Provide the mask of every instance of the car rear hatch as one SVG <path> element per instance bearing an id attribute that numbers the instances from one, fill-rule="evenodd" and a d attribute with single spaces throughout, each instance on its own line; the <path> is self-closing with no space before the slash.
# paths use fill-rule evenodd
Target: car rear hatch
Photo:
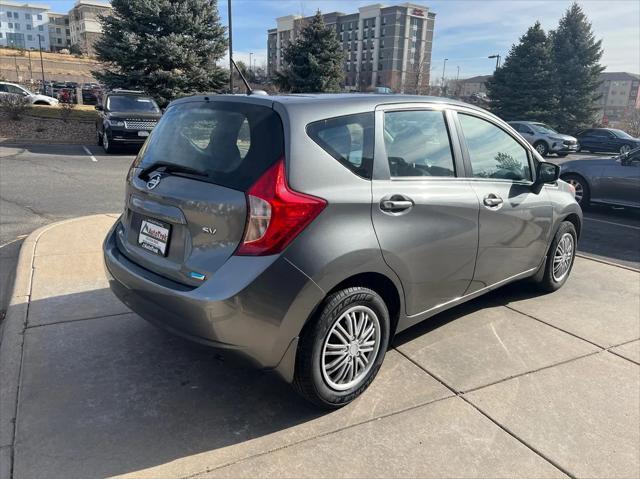
<path id="1" fill-rule="evenodd" d="M 179 102 L 169 107 L 141 150 L 129 173 L 127 185 L 126 204 L 122 222 L 124 229 L 117 247 L 133 262 L 160 275 L 186 285 L 197 286 L 217 271 L 235 251 L 243 238 L 247 217 L 247 200 L 244 192 L 283 156 L 284 146 L 282 121 L 271 106 L 226 98 L 214 101 L 199 99 Z"/>

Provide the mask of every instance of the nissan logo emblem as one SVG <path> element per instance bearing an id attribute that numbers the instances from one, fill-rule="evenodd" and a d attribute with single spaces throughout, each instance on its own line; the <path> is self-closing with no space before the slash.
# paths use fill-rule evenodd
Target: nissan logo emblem
<path id="1" fill-rule="evenodd" d="M 151 190 L 155 188 L 160 182 L 161 178 L 161 174 L 156 174 L 152 176 L 151 176 L 147 183 L 146 184 L 147 189 Z"/>

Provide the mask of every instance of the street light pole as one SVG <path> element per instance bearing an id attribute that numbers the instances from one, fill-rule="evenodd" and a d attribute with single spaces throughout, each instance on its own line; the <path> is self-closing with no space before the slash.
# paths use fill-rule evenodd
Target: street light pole
<path id="1" fill-rule="evenodd" d="M 233 62 L 232 31 L 232 17 L 231 0 L 228 0 L 228 18 L 229 40 L 229 68 L 230 72 L 229 85 L 231 94 L 235 93 L 234 92 L 234 86 L 233 73 L 234 69 Z"/>
<path id="2" fill-rule="evenodd" d="M 448 58 L 445 58 L 444 61 L 443 65 L 442 82 L 442 93 L 444 93 L 445 89 L 444 85 L 445 83 L 445 77 L 446 63 L 448 60 Z"/>
<path id="3" fill-rule="evenodd" d="M 500 60 L 501 56 L 499 54 L 496 54 L 488 56 L 489 59 L 496 59 L 496 71 L 500 66 Z"/>
<path id="4" fill-rule="evenodd" d="M 250 52 L 249 55 L 249 70 L 251 73 L 253 69 L 252 68 L 252 60 L 253 52 Z"/>
<path id="5" fill-rule="evenodd" d="M 43 62 L 41 36 L 42 35 L 38 34 L 39 47 L 42 77 L 42 84 L 41 86 L 42 90 L 42 94 L 46 94 L 45 87 L 45 79 Z"/>

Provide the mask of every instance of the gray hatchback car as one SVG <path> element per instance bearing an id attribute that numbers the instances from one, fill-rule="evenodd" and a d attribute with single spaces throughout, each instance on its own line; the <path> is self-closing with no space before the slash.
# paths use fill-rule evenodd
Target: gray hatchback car
<path id="1" fill-rule="evenodd" d="M 570 185 L 558 179 L 558 166 L 544 162 L 524 139 L 499 118 L 471 105 L 437 98 L 356 94 L 352 95 L 230 96 L 194 96 L 172 102 L 128 171 L 125 210 L 104 241 L 104 255 L 111 288 L 124 303 L 147 320 L 180 335 L 249 358 L 257 367 L 274 370 L 306 398 L 325 409 L 344 406 L 364 391 L 376 376 L 393 335 L 419 322 L 505 284 L 527 278 L 547 292 L 561 287 L 570 275 L 583 217 Z"/>

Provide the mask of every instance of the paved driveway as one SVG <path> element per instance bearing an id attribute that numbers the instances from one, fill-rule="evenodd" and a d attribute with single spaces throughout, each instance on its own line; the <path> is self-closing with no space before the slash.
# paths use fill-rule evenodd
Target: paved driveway
<path id="1" fill-rule="evenodd" d="M 35 246 L 32 282 L 18 284 L 16 301 L 28 315 L 21 366 L 15 441 L 1 444 L 4 457 L 13 451 L 13 478 L 128 476 L 139 478 L 188 477 L 565 477 L 638 477 L 640 470 L 640 275 L 633 271 L 578 257 L 570 282 L 559 292 L 540 297 L 523 284 L 510 286 L 436 317 L 399 335 L 372 387 L 356 402 L 333 413 L 322 413 L 310 407 L 274 376 L 229 364 L 208 349 L 176 338 L 146 323 L 112 297 L 103 274 L 99 244 L 113 217 L 101 216 L 67 223 L 44 232 Z"/>

